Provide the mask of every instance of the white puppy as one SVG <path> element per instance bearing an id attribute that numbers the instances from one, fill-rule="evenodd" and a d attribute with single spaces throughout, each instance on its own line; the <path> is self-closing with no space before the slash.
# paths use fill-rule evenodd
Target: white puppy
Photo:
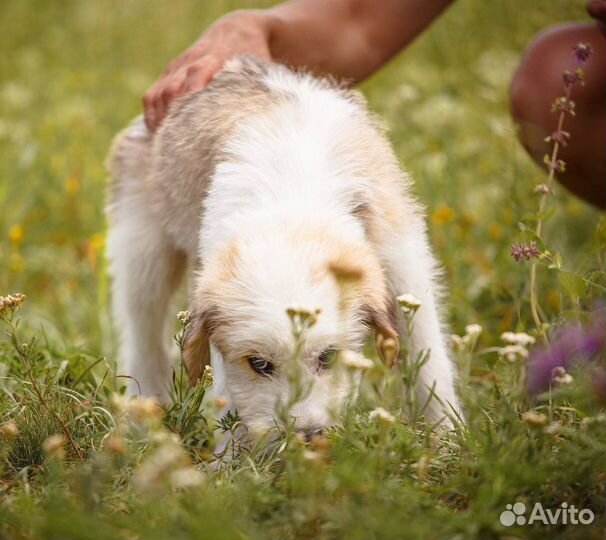
<path id="1" fill-rule="evenodd" d="M 393 344 L 404 329 L 395 299 L 399 293 L 411 293 L 421 300 L 411 339 L 412 355 L 430 349 L 430 359 L 422 368 L 417 392 L 418 402 L 425 402 L 433 389 L 440 400 L 432 399 L 424 415 L 433 422 L 458 409 L 453 383 L 454 376 L 438 314 L 435 277 L 436 265 L 427 240 L 422 211 L 409 192 L 409 183 L 380 128 L 368 112 L 362 97 L 333 83 L 243 56 L 230 62 L 206 89 L 179 101 L 155 135 L 151 136 L 140 118 L 118 136 L 108 163 L 112 179 L 108 212 L 110 223 L 108 247 L 113 283 L 113 312 L 121 337 L 120 359 L 122 372 L 130 376 L 129 391 L 167 400 L 171 373 L 166 326 L 170 298 L 186 269 L 193 275 L 190 302 L 192 319 L 185 336 L 185 360 L 190 380 L 195 381 L 209 362 L 216 376 L 215 394 L 225 396 L 246 424 L 271 424 L 277 402 L 289 401 L 287 365 L 297 346 L 286 309 L 298 304 L 321 310 L 316 323 L 303 336 L 297 360 L 299 370 L 312 388 L 290 411 L 301 429 L 329 425 L 350 391 L 351 378 L 335 376 L 328 360 L 336 349 L 361 350 L 370 329 Z"/>

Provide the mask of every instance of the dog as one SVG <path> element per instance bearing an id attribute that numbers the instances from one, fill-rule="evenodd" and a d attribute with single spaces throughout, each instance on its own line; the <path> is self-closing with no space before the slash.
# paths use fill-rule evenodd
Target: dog
<path id="1" fill-rule="evenodd" d="M 355 384 L 352 377 L 336 376 L 330 361 L 338 350 L 360 351 L 372 331 L 382 343 L 395 344 L 406 329 L 396 298 L 401 293 L 413 293 L 420 301 L 410 341 L 411 355 L 429 350 L 416 390 L 418 403 L 428 403 L 424 416 L 429 422 L 449 422 L 449 414 L 460 411 L 455 390 L 455 377 L 439 315 L 439 271 L 427 239 L 423 210 L 410 193 L 411 179 L 403 172 L 381 127 L 369 112 L 362 95 L 327 79 L 244 56 L 230 61 L 205 89 L 176 102 L 157 132 L 151 135 L 140 117 L 116 137 L 109 159 L 108 254 L 112 282 L 113 314 L 120 336 L 119 363 L 128 380 L 128 392 L 168 401 L 171 376 L 167 332 L 169 301 L 185 273 L 191 276 L 189 298 L 191 318 L 184 335 L 183 358 L 192 384 L 210 364 L 215 377 L 214 389 L 247 425 L 271 425 L 277 403 L 290 400 L 287 364 L 296 351 L 299 371 L 310 384 L 310 389 L 289 411 L 298 429 L 315 430 L 332 424 Z M 297 341 L 287 310 L 309 305 L 316 320 Z"/>

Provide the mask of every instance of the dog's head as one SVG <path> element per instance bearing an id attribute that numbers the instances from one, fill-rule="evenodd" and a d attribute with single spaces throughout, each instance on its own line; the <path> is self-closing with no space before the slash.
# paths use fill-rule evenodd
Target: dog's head
<path id="1" fill-rule="evenodd" d="M 184 360 L 192 383 L 198 378 L 210 360 L 209 345 L 214 346 L 222 355 L 221 375 L 232 404 L 246 425 L 264 428 L 272 425 L 277 406 L 294 402 L 289 412 L 299 429 L 312 429 L 330 425 L 341 408 L 356 389 L 357 379 L 337 364 L 340 350 L 360 351 L 369 333 L 373 331 L 379 341 L 397 345 L 397 317 L 378 259 L 363 240 L 345 243 L 333 237 L 324 229 L 267 231 L 267 235 L 256 233 L 239 237 L 205 265 L 199 276 L 191 308 L 192 318 L 185 335 Z M 298 400 L 293 385 L 303 392 Z M 309 317 L 305 322 L 306 311 L 296 306 L 308 307 Z M 304 328 L 298 337 L 297 325 Z"/>

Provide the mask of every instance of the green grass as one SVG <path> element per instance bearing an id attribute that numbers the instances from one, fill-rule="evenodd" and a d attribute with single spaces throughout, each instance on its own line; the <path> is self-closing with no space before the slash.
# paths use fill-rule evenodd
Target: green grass
<path id="1" fill-rule="evenodd" d="M 279 445 L 239 455 L 221 471 L 207 470 L 215 412 L 211 404 L 198 405 L 203 389 L 185 390 L 162 422 L 150 417 L 138 422 L 123 414 L 111 397 L 120 385 L 114 370 L 115 341 L 108 313 L 108 284 L 103 260 L 105 180 L 103 161 L 113 135 L 140 111 L 140 96 L 170 58 L 182 51 L 217 15 L 236 7 L 259 6 L 261 2 L 134 0 L 4 0 L 0 12 L 0 295 L 20 291 L 29 297 L 19 313 L 18 338 L 0 341 L 0 423 L 14 419 L 20 432 L 14 439 L 0 436 L 0 538 L 192 538 L 436 539 L 543 538 L 602 538 L 606 435 L 598 404 L 587 388 L 587 373 L 579 370 L 572 385 L 532 402 L 520 384 L 525 368 L 498 359 L 499 336 L 504 330 L 534 330 L 529 311 L 529 265 L 514 262 L 508 254 L 512 243 L 524 240 L 518 224 L 537 208 L 531 188 L 545 176 L 520 149 L 507 110 L 507 83 L 525 45 L 538 30 L 557 22 L 585 18 L 583 3 L 564 0 L 459 1 L 427 33 L 362 87 L 372 106 L 388 126 L 398 155 L 415 179 L 417 193 L 427 206 L 432 241 L 446 270 L 449 295 L 444 309 L 453 331 L 462 334 L 466 323 L 479 322 L 485 329 L 473 353 L 457 355 L 462 367 L 471 358 L 471 377 L 462 391 L 468 425 L 454 434 L 437 436 L 421 423 L 382 425 L 368 418 L 367 411 L 380 404 L 400 418 L 391 391 L 369 391 L 341 427 L 314 448 L 306 448 L 287 432 Z M 561 254 L 565 270 L 603 282 L 606 220 L 560 188 L 551 204 L 555 212 L 546 225 L 545 244 Z M 559 272 L 539 267 L 539 297 L 545 319 L 555 325 L 582 317 L 599 295 L 600 288 L 563 287 Z M 518 501 L 554 508 L 564 501 L 596 512 L 594 525 L 503 527 L 498 519 L 506 504 Z M 205 471 L 202 485 L 175 491 L 163 475 L 190 464 Z M 66 430 L 73 436 L 64 460 L 43 451 L 46 437 Z M 146 485 L 141 470 L 164 449 L 177 460 Z M 520 415 L 535 409 L 547 415 L 551 428 L 532 428 Z M 401 374 L 370 374 L 378 387 L 401 384 Z M 112 432 L 125 440 L 125 449 L 107 442 Z M 166 434 L 178 433 L 183 451 Z"/>

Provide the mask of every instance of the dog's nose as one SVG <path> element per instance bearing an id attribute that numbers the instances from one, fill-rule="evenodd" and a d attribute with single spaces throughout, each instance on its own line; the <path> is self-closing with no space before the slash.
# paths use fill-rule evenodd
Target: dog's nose
<path id="1" fill-rule="evenodd" d="M 323 427 L 310 427 L 306 428 L 301 428 L 296 430 L 303 435 L 306 442 L 310 442 L 314 436 L 322 435 L 323 431 Z"/>

